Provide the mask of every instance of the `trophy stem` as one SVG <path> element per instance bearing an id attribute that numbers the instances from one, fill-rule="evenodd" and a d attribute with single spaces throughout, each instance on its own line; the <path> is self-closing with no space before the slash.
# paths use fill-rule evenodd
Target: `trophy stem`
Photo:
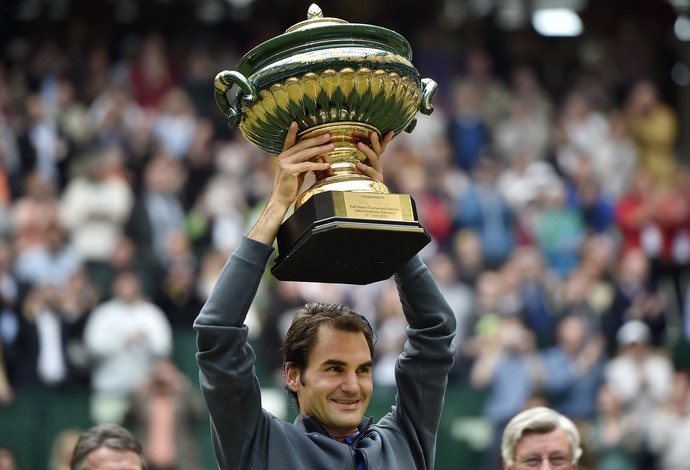
<path id="1" fill-rule="evenodd" d="M 295 209 L 299 207 L 315 194 L 331 191 L 369 192 L 385 194 L 390 192 L 386 186 L 382 183 L 356 172 L 356 163 L 366 161 L 366 155 L 357 148 L 359 141 L 368 142 L 371 132 L 379 133 L 378 129 L 368 124 L 355 122 L 335 122 L 312 127 L 298 134 L 298 139 L 304 139 L 330 132 L 332 142 L 335 148 L 331 151 L 319 155 L 316 159 L 330 163 L 330 171 L 316 175 L 316 182 L 296 199 Z"/>

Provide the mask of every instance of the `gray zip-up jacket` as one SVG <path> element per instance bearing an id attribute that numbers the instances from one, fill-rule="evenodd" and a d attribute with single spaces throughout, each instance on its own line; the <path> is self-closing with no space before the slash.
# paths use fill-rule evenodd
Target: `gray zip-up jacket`
<path id="1" fill-rule="evenodd" d="M 363 454 L 366 468 L 370 470 L 395 470 L 432 469 L 434 465 L 436 436 L 442 412 L 448 372 L 452 366 L 454 351 L 452 342 L 456 329 L 455 317 L 427 268 L 417 255 L 400 269 L 395 277 L 408 326 L 408 339 L 396 365 L 397 396 L 395 406 L 375 424 L 371 418 L 363 419 L 358 437 L 351 446 L 331 439 L 314 418 L 300 416 L 292 424 L 279 419 L 262 409 L 259 383 L 254 370 L 255 356 L 247 341 L 248 329 L 243 323 L 255 295 L 273 248 L 245 237 L 227 262 L 208 300 L 195 321 L 201 387 L 211 418 L 213 445 L 220 469 L 313 470 L 356 469 L 352 448 Z"/>

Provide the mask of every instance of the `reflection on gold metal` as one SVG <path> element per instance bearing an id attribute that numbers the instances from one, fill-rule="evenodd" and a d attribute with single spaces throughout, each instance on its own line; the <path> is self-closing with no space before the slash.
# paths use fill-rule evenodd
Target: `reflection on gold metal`
<path id="1" fill-rule="evenodd" d="M 243 118 L 239 125 L 240 129 L 250 141 L 261 148 L 267 148 L 277 155 L 282 149 L 276 141 L 275 135 L 265 130 L 279 123 L 286 129 L 292 120 L 298 120 L 301 129 L 346 121 L 351 121 L 369 125 L 382 133 L 392 129 L 402 129 L 412 121 L 420 106 L 422 95 L 420 88 L 409 77 L 379 69 L 373 71 L 368 67 L 357 68 L 345 67 L 339 70 L 327 69 L 320 73 L 308 72 L 299 77 L 293 76 L 259 91 L 256 103 L 251 106 L 242 106 Z"/>
<path id="2" fill-rule="evenodd" d="M 334 149 L 318 156 L 317 160 L 329 162 L 331 171 L 316 175 L 316 182 L 298 197 L 294 207 L 298 208 L 311 197 L 315 194 L 327 191 L 350 191 L 370 193 L 389 193 L 388 189 L 384 184 L 356 172 L 356 163 L 366 161 L 366 155 L 357 148 L 357 143 L 361 141 L 368 142 L 372 132 L 378 133 L 377 129 L 370 125 L 354 122 L 343 121 L 312 127 L 298 134 L 298 139 L 304 139 L 320 135 L 327 132 L 331 134 L 331 141 L 334 145 Z"/>

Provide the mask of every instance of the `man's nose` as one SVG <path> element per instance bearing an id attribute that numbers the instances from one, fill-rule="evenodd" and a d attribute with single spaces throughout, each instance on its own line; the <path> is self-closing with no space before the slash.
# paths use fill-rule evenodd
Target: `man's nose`
<path id="1" fill-rule="evenodd" d="M 359 379 L 355 371 L 350 371 L 352 372 L 347 372 L 343 378 L 343 383 L 342 381 L 341 387 L 344 391 L 355 392 L 359 391 L 360 386 L 359 383 Z"/>

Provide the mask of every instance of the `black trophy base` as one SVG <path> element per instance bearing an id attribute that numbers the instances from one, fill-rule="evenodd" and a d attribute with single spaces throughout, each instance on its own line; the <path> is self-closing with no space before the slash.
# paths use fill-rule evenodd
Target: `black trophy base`
<path id="1" fill-rule="evenodd" d="M 417 220 L 414 202 L 409 195 L 395 194 L 379 194 L 329 191 L 312 196 L 281 225 L 278 236 L 278 256 L 271 271 L 278 280 L 354 284 L 363 285 L 387 279 L 432 240 Z"/>

